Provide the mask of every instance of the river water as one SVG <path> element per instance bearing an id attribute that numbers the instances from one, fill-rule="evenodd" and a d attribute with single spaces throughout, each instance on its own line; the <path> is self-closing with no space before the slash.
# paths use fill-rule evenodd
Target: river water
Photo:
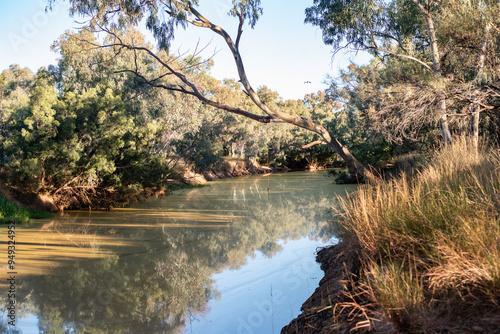
<path id="1" fill-rule="evenodd" d="M 136 203 L 128 208 L 98 212 L 67 212 L 54 218 L 36 221 L 28 226 L 16 226 L 15 243 L 15 268 L 7 267 L 7 226 L 0 227 L 2 237 L 0 298 L 6 302 L 2 304 L 2 321 L 0 332 L 39 333 L 228 333 L 277 333 L 300 313 L 300 306 L 312 294 L 323 274 L 315 260 L 315 249 L 337 242 L 329 222 L 337 195 L 343 195 L 355 187 L 335 185 L 320 172 L 295 172 L 268 176 L 258 175 L 212 182 L 206 187 L 179 191 L 169 197 Z M 6 310 L 7 296 L 14 287 L 15 311 Z M 15 315 L 15 327 L 8 324 L 8 313 Z M 15 275 L 15 283 L 6 280 Z"/>

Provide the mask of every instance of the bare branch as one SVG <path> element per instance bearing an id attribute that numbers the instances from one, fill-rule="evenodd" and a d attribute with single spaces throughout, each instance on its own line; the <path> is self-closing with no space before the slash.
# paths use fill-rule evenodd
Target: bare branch
<path id="1" fill-rule="evenodd" d="M 304 149 L 307 149 L 316 145 L 323 145 L 328 144 L 324 141 L 322 140 L 319 140 L 315 141 L 306 145 L 304 145 L 300 148 Z"/>
<path id="2" fill-rule="evenodd" d="M 417 58 L 407 55 L 394 52 L 390 50 L 377 47 L 370 47 L 368 48 L 373 49 L 392 55 L 398 57 L 409 59 L 414 61 L 421 65 L 427 69 L 432 73 L 434 73 L 434 71 L 429 65 L 422 61 Z"/>
<path id="3" fill-rule="evenodd" d="M 165 89 L 170 91 L 174 91 L 193 96 L 199 99 L 203 103 L 214 107 L 220 109 L 236 114 L 243 116 L 262 123 L 281 122 L 281 120 L 273 118 L 269 116 L 263 116 L 254 114 L 246 111 L 239 108 L 232 107 L 218 102 L 213 101 L 207 98 L 200 94 L 198 90 L 195 91 L 189 90 L 184 87 L 179 85 L 173 86 L 163 84 L 155 83 L 158 79 L 149 80 L 139 73 L 135 71 L 131 70 L 120 70 L 113 73 L 131 73 L 135 75 L 142 80 L 141 83 L 149 85 L 153 87 Z"/>
<path id="4" fill-rule="evenodd" d="M 239 17 L 239 21 L 238 32 L 236 41 L 235 45 L 237 50 L 238 49 L 239 51 L 239 45 L 243 30 L 242 30 L 244 22 L 243 16 L 241 13 L 237 16 Z"/>
<path id="5" fill-rule="evenodd" d="M 200 27 L 208 28 L 222 37 L 226 43 L 233 55 L 241 82 L 245 90 L 256 105 L 267 114 L 272 117 L 316 133 L 320 135 L 331 148 L 344 159 L 351 168 L 363 174 L 370 179 L 375 179 L 375 176 L 365 167 L 354 158 L 347 148 L 330 135 L 327 129 L 323 126 L 301 117 L 270 109 L 259 97 L 250 84 L 245 71 L 243 61 L 238 49 L 229 35 L 224 29 L 212 23 L 204 17 L 189 4 L 189 10 L 197 19 L 197 21 L 187 18 L 186 21 Z"/>

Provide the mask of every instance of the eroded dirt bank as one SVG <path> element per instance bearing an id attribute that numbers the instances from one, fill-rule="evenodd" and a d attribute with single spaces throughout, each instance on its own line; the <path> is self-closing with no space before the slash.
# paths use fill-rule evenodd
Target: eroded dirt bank
<path id="1" fill-rule="evenodd" d="M 192 168 L 186 166 L 180 171 L 183 176 L 183 179 L 188 182 L 194 184 L 202 184 L 211 181 L 227 178 L 238 177 L 246 175 L 287 172 L 289 169 L 283 166 L 277 167 L 261 165 L 255 162 L 252 162 L 245 159 L 226 159 L 221 169 L 202 173 L 195 173 Z"/>
<path id="2" fill-rule="evenodd" d="M 346 288 L 345 283 L 350 273 L 356 273 L 360 266 L 360 263 L 355 250 L 351 249 L 348 244 L 342 243 L 321 249 L 317 254 L 317 260 L 325 274 L 315 291 L 302 305 L 302 313 L 281 330 L 281 334 L 310 333 L 349 333 L 352 328 L 347 321 L 342 321 L 342 319 L 338 319 L 337 323 L 332 322 L 333 307 L 337 301 L 343 298 L 343 293 Z"/>
<path id="3" fill-rule="evenodd" d="M 318 334 L 337 333 L 341 334 L 354 333 L 438 333 L 449 334 L 500 333 L 500 316 L 494 311 L 486 309 L 481 313 L 474 312 L 466 307 L 457 312 L 450 313 L 445 310 L 440 314 L 426 314 L 424 310 L 415 321 L 419 326 L 413 326 L 395 323 L 387 316 L 383 316 L 384 312 L 373 312 L 371 323 L 362 315 L 355 316 L 356 311 L 351 299 L 348 295 L 352 296 L 351 282 L 358 276 L 361 265 L 358 254 L 358 250 L 350 243 L 346 242 L 321 249 L 317 254 L 317 260 L 325 274 L 315 291 L 302 305 L 302 313 L 281 330 L 281 334 Z M 368 303 L 370 302 L 358 294 L 356 303 Z M 343 304 L 347 308 L 341 308 L 339 304 Z M 371 304 L 376 310 L 376 305 Z M 374 314 L 379 315 L 373 318 Z"/>

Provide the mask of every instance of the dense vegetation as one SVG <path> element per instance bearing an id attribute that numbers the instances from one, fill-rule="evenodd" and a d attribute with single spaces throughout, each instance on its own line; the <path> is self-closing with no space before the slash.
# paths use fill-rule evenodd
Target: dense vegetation
<path id="1" fill-rule="evenodd" d="M 130 196 L 159 192 L 178 179 L 178 161 L 199 172 L 221 169 L 224 156 L 285 165 L 344 164 L 361 176 L 371 173 L 365 166 L 385 167 L 400 163 L 407 174 L 386 182 L 369 177 L 371 183 L 346 200 L 343 209 L 343 238 L 358 250 L 362 266 L 343 302 L 332 308 L 373 329 L 388 330 L 444 331 L 473 316 L 485 322 L 498 316 L 500 300 L 499 193 L 500 87 L 500 4 L 492 1 L 426 0 L 361 1 L 317 0 L 306 11 L 306 21 L 321 28 L 325 42 L 338 51 L 347 48 L 369 52 L 373 60 L 365 66 L 350 65 L 339 78 L 333 78 L 329 89 L 297 100 L 284 100 L 264 86 L 254 90 L 246 78 L 238 47 L 244 23 L 254 26 L 262 12 L 260 1 L 234 1 L 230 14 L 241 21 L 235 41 L 223 30 L 197 12 L 197 0 L 145 1 L 72 0 L 71 14 L 91 16 L 90 25 L 77 33 L 66 33 L 53 46 L 60 55 L 59 65 L 40 70 L 35 74 L 14 65 L 0 74 L 0 181 L 18 191 L 50 195 L 61 207 L 104 206 L 125 201 Z M 197 55 L 177 56 L 170 53 L 169 44 L 177 28 L 190 24 L 213 31 L 225 40 L 235 59 L 240 78 L 220 81 L 210 76 L 211 60 L 200 59 Z M 134 27 L 145 19 L 159 46 L 151 46 Z M 425 161 L 425 168 L 416 171 L 408 161 Z M 304 144 L 315 142 L 325 144 L 303 148 Z M 106 34 L 98 39 L 95 30 Z"/>
<path id="2" fill-rule="evenodd" d="M 52 215 L 45 211 L 33 209 L 27 209 L 20 206 L 10 201 L 4 196 L 0 196 L 0 223 L 6 223 L 10 222 L 21 223 L 25 223 L 30 221 L 34 219 L 46 218 Z"/>
<path id="3" fill-rule="evenodd" d="M 365 66 L 350 65 L 340 77 L 332 79 L 330 88 L 299 100 L 285 100 L 265 86 L 254 91 L 247 81 L 240 63 L 235 64 L 240 70 L 240 80 L 217 80 L 210 76 L 211 60 L 202 59 L 196 55 L 173 55 L 168 47 L 176 27 L 189 23 L 204 28 L 207 23 L 188 1 L 175 1 L 164 4 L 131 2 L 126 6 L 83 1 L 74 1 L 72 15 L 93 15 L 89 26 L 77 33 L 66 32 L 52 47 L 60 55 L 59 63 L 34 74 L 13 64 L 0 75 L 0 180 L 6 185 L 20 191 L 48 195 L 61 207 L 103 207 L 124 202 L 131 196 L 161 192 L 181 178 L 179 164 L 201 173 L 224 168 L 223 156 L 239 157 L 252 162 L 284 164 L 293 168 L 308 165 L 347 165 L 354 173 L 369 173 L 365 166 L 384 167 L 397 160 L 397 156 L 428 151 L 466 131 L 477 147 L 479 135 L 495 140 L 499 138 L 499 116 L 496 108 L 500 103 L 496 48 L 499 28 L 496 3 L 449 1 L 440 3 L 411 1 L 373 2 L 354 1 L 350 4 L 336 1 L 317 1 L 306 12 L 306 22 L 320 26 L 326 42 L 338 50 L 346 45 L 371 52 L 373 61 Z M 253 26 L 261 13 L 259 0 L 234 4 L 232 15 Z M 155 48 L 133 27 L 144 16 L 149 17 L 148 25 L 159 42 Z M 234 55 L 239 55 L 238 38 L 235 45 L 224 33 L 215 31 L 225 38 Z M 155 15 L 154 6 L 164 6 L 170 16 L 162 18 Z M 313 142 L 331 145 L 335 153 L 323 145 L 301 147 Z"/>
<path id="4" fill-rule="evenodd" d="M 237 157 L 256 163 L 286 165 L 292 168 L 321 165 L 342 164 L 326 147 L 319 145 L 303 150 L 302 145 L 318 139 L 312 133 L 280 124 L 262 124 L 242 117 L 229 114 L 220 117 L 215 110 L 192 97 L 151 87 L 135 75 L 123 71 L 135 56 L 135 63 L 151 72 L 158 71 L 149 58 L 124 51 L 118 56 L 111 50 L 103 48 L 89 48 L 81 39 L 95 41 L 93 35 L 86 31 L 64 34 L 52 47 L 61 54 L 58 65 L 40 69 L 36 74 L 14 65 L 0 73 L 2 111 L 0 121 L 0 176 L 3 183 L 23 192 L 49 195 L 61 207 L 105 207 L 122 203 L 133 196 L 164 191 L 168 186 L 181 178 L 179 164 L 200 173 L 224 168 L 222 157 Z M 262 86 L 257 93 L 266 104 L 325 124 L 334 131 L 342 133 L 349 127 L 354 152 L 359 154 L 363 162 L 369 163 L 377 154 L 387 160 L 386 144 L 382 137 L 368 139 L 364 136 L 371 130 L 363 125 L 357 126 L 358 112 L 345 111 L 324 92 L 307 95 L 301 100 L 284 100 L 276 93 Z M 200 65 L 188 71 L 199 88 L 217 100 L 250 110 L 256 109 L 234 80 L 218 81 L 210 76 L 211 62 L 189 56 L 178 59 L 158 50 L 163 57 L 173 59 L 181 66 Z M 143 40 L 143 36 L 133 29 L 124 32 L 123 39 Z M 369 153 L 363 144 L 369 142 L 375 146 L 382 145 L 380 152 Z"/>

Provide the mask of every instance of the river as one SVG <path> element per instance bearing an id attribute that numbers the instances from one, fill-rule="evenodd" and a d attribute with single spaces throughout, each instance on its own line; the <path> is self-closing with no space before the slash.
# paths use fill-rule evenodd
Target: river
<path id="1" fill-rule="evenodd" d="M 342 195 L 355 187 L 336 185 L 321 172 L 294 172 L 283 174 L 249 176 L 212 182 L 206 187 L 179 191 L 165 198 L 146 200 L 122 209 L 95 212 L 79 211 L 67 212 L 51 219 L 40 220 L 26 226 L 17 225 L 15 237 L 15 267 L 7 268 L 7 226 L 0 227 L 2 237 L 0 294 L 3 299 L 1 332 L 38 333 L 195 333 L 205 334 L 276 333 L 300 313 L 300 306 L 312 294 L 323 274 L 315 260 L 315 249 L 336 243 L 330 220 L 337 195 Z M 15 287 L 15 327 L 8 325 L 7 295 Z M 14 274 L 15 282 L 6 281 Z"/>

